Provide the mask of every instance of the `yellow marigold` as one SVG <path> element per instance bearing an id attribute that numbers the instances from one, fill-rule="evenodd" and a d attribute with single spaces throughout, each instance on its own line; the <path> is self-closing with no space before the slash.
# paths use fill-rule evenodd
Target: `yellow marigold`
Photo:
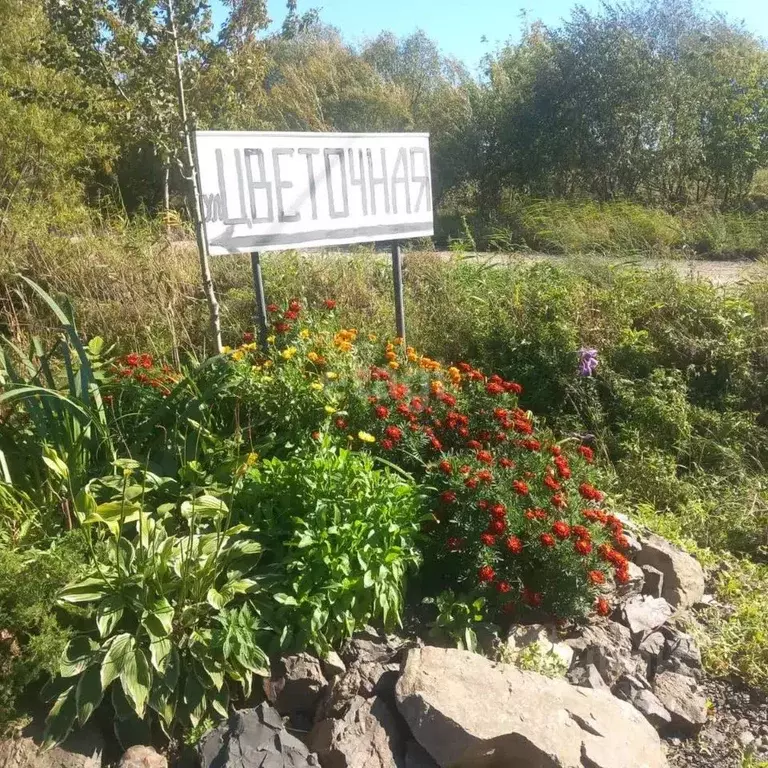
<path id="1" fill-rule="evenodd" d="M 325 405 L 324 409 L 328 414 L 332 414 L 336 412 L 336 408 L 330 405 Z"/>
<path id="2" fill-rule="evenodd" d="M 273 366 L 273 361 L 269 360 L 267 360 L 263 363 L 263 367 L 265 368 L 269 368 Z"/>
<path id="3" fill-rule="evenodd" d="M 253 466 L 257 462 L 259 458 L 259 454 L 256 452 L 250 452 L 246 458 L 246 466 Z"/>
<path id="4" fill-rule="evenodd" d="M 369 342 L 376 342 L 378 339 L 377 335 L 373 333 L 369 333 L 368 338 Z"/>
<path id="5" fill-rule="evenodd" d="M 274 344 L 276 340 L 276 336 L 274 335 L 269 335 L 266 340 L 268 344 Z"/>
<path id="6" fill-rule="evenodd" d="M 297 351 L 296 347 L 290 346 L 285 349 L 281 352 L 281 356 L 286 360 L 290 360 L 296 355 Z"/>
<path id="7" fill-rule="evenodd" d="M 369 443 L 373 443 L 377 440 L 374 436 L 367 432 L 361 430 L 358 433 L 358 437 L 361 441 Z"/>
<path id="8" fill-rule="evenodd" d="M 326 377 L 330 380 L 334 380 L 338 378 L 338 373 L 331 371 L 330 371 L 326 373 Z"/>
<path id="9" fill-rule="evenodd" d="M 399 369 L 400 365 L 396 360 L 390 360 L 388 364 L 388 365 L 391 369 L 395 370 Z"/>
<path id="10" fill-rule="evenodd" d="M 309 339 L 311 334 L 309 330 L 305 328 L 301 330 L 299 334 L 300 338 L 305 339 Z"/>
<path id="11" fill-rule="evenodd" d="M 401 337 L 396 337 L 393 341 L 393 345 L 399 346 L 403 344 L 405 340 Z"/>
<path id="12" fill-rule="evenodd" d="M 307 355 L 307 357 L 311 362 L 316 363 L 320 358 L 320 356 L 314 351 L 310 351 Z"/>
<path id="13" fill-rule="evenodd" d="M 222 354 L 228 354 L 232 352 L 232 348 L 229 346 L 224 345 L 221 350 Z"/>
<path id="14" fill-rule="evenodd" d="M 231 354 L 232 359 L 236 361 L 241 361 L 245 357 L 246 353 L 243 349 L 236 349 Z"/>
<path id="15" fill-rule="evenodd" d="M 438 380 L 432 380 L 430 383 L 430 389 L 433 394 L 437 394 L 442 390 L 444 386 L 442 382 Z"/>
<path id="16" fill-rule="evenodd" d="M 386 352 L 385 356 L 387 360 L 391 361 L 396 359 L 397 356 L 395 352 L 391 351 L 387 352 Z"/>
<path id="17" fill-rule="evenodd" d="M 320 391 L 324 389 L 324 385 L 320 382 L 313 382 L 310 384 L 310 388 L 316 391 Z"/>

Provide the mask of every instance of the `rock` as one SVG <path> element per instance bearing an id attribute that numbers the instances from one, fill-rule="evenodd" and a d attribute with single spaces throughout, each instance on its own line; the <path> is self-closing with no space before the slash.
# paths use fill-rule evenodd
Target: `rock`
<path id="1" fill-rule="evenodd" d="M 650 634 L 642 640 L 638 647 L 639 652 L 650 661 L 656 661 L 661 657 L 666 645 L 666 639 L 662 632 L 658 631 Z"/>
<path id="2" fill-rule="evenodd" d="M 507 638 L 507 645 L 513 651 L 519 651 L 534 644 L 538 644 L 541 654 L 546 655 L 551 654 L 557 657 L 563 664 L 566 670 L 570 668 L 575 653 L 573 648 L 560 640 L 554 627 L 539 624 L 531 625 L 517 625 L 512 628 Z"/>
<path id="3" fill-rule="evenodd" d="M 662 572 L 656 568 L 650 565 L 643 565 L 641 567 L 645 577 L 642 593 L 657 598 L 662 597 L 663 591 L 663 583 L 664 577 Z"/>
<path id="4" fill-rule="evenodd" d="M 741 747 L 745 749 L 751 745 L 755 740 L 755 736 L 749 731 L 743 731 L 737 735 L 737 741 Z"/>
<path id="5" fill-rule="evenodd" d="M 668 725 L 672 722 L 671 716 L 656 695 L 646 688 L 635 692 L 630 701 L 636 709 L 644 715 L 651 725 L 658 729 L 660 729 Z"/>
<path id="6" fill-rule="evenodd" d="M 564 641 L 575 651 L 576 657 L 573 664 L 587 668 L 591 663 L 596 667 L 607 685 L 613 685 L 622 674 L 634 671 L 636 664 L 631 658 L 632 647 L 629 629 L 617 622 L 606 620 L 587 626 L 580 637 Z"/>
<path id="7" fill-rule="evenodd" d="M 340 653 L 342 659 L 347 666 L 357 662 L 377 662 L 386 663 L 394 660 L 405 643 L 400 638 L 383 636 L 373 630 L 369 630 L 356 635 L 344 645 Z"/>
<path id="8" fill-rule="evenodd" d="M 705 698 L 697 693 L 696 683 L 689 677 L 668 671 L 663 671 L 656 675 L 653 681 L 653 691 L 670 714 L 674 725 L 684 730 L 691 731 L 695 730 L 705 723 L 707 718 L 707 708 Z"/>
<path id="9" fill-rule="evenodd" d="M 344 674 L 347 668 L 340 656 L 335 651 L 330 650 L 321 661 L 323 673 L 325 674 L 326 678 L 330 679 L 338 675 Z"/>
<path id="10" fill-rule="evenodd" d="M 396 689 L 398 707 L 414 736 L 441 767 L 472 768 L 499 766 L 510 768 L 661 768 L 667 766 L 658 735 L 637 710 L 606 692 L 574 687 L 563 680 L 555 680 L 505 664 L 496 664 L 479 655 L 454 649 L 427 647 L 408 650 Z"/>
<path id="11" fill-rule="evenodd" d="M 630 560 L 627 564 L 629 579 L 627 583 L 618 586 L 617 590 L 617 594 L 620 600 L 625 600 L 635 595 L 639 595 L 643 589 L 645 575 L 642 569 Z"/>
<path id="12" fill-rule="evenodd" d="M 623 605 L 621 610 L 623 622 L 628 626 L 634 642 L 637 646 L 649 634 L 663 625 L 672 615 L 672 609 L 665 599 L 638 595 L 630 599 Z"/>
<path id="13" fill-rule="evenodd" d="M 309 745 L 318 755 L 324 768 L 402 768 L 404 747 L 395 716 L 385 701 L 377 697 L 369 699 L 357 696 L 353 700 L 342 719 L 325 719 L 315 725 L 309 737 Z"/>
<path id="14" fill-rule="evenodd" d="M 692 557 L 658 535 L 652 534 L 642 540 L 642 549 L 634 559 L 639 566 L 650 565 L 663 573 L 663 585 L 662 596 L 674 609 L 683 610 L 701 601 L 705 590 L 704 574 L 701 565 Z"/>
<path id="15" fill-rule="evenodd" d="M 701 669 L 702 665 L 701 653 L 695 638 L 688 634 L 682 632 L 671 627 L 665 627 L 664 630 L 667 640 L 667 649 L 665 655 L 665 659 L 677 662 L 676 666 L 683 666 L 695 670 Z"/>
<path id="16" fill-rule="evenodd" d="M 589 664 L 585 667 L 574 667 L 569 673 L 567 677 L 569 681 L 574 685 L 598 690 L 608 688 L 602 676 L 597 668 L 594 664 Z"/>
<path id="17" fill-rule="evenodd" d="M 22 730 L 21 735 L 0 741 L 0 768 L 100 768 L 104 744 L 101 732 L 91 725 L 76 730 L 60 745 L 40 754 L 39 749 L 42 743 L 44 723 L 35 721 Z"/>
<path id="18" fill-rule="evenodd" d="M 151 746 L 136 745 L 129 748 L 123 755 L 118 764 L 117 768 L 168 768 L 168 763 L 166 758 L 158 753 Z"/>
<path id="19" fill-rule="evenodd" d="M 427 751 L 414 739 L 410 739 L 406 745 L 405 754 L 405 768 L 440 768 Z"/>
<path id="20" fill-rule="evenodd" d="M 285 730 L 280 714 L 265 702 L 254 709 L 235 712 L 228 720 L 206 734 L 198 745 L 198 757 L 201 768 L 274 768 L 306 768 L 319 766 L 319 761 L 300 740 L 294 737 Z"/>
<path id="21" fill-rule="evenodd" d="M 372 662 L 355 662 L 344 674 L 334 678 L 317 710 L 316 721 L 332 717 L 343 717 L 352 699 L 358 696 L 370 698 L 376 695 L 394 703 L 394 689 L 401 666 L 397 663 Z"/>
<path id="22" fill-rule="evenodd" d="M 312 717 L 323 692 L 327 685 L 327 680 L 323 674 L 319 660 L 308 653 L 301 653 L 281 658 L 273 671 L 272 679 L 264 680 L 263 686 L 267 699 L 281 715 L 307 714 Z"/>

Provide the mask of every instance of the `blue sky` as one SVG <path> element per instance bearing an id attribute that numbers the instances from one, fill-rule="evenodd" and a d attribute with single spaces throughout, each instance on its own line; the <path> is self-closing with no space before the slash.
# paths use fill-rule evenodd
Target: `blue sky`
<path id="1" fill-rule="evenodd" d="M 407 34 L 418 28 L 424 29 L 428 35 L 437 41 L 444 53 L 462 59 L 473 71 L 483 55 L 511 37 L 516 38 L 521 25 L 521 14 L 525 13 L 530 20 L 538 18 L 550 25 L 556 25 L 575 4 L 573 0 L 464 0 L 299 0 L 300 12 L 313 7 L 320 9 L 322 20 L 339 28 L 347 40 L 355 42 L 374 36 L 381 30 L 388 29 L 399 35 Z M 709 7 L 715 11 L 726 12 L 732 19 L 743 20 L 750 30 L 768 38 L 768 0 L 709 0 Z M 268 0 L 269 15 L 279 24 L 285 16 L 285 0 Z M 213 0 L 215 20 L 220 21 L 224 12 L 217 0 Z M 580 0 L 585 7 L 598 9 L 600 0 Z M 481 42 L 484 35 L 489 42 Z"/>

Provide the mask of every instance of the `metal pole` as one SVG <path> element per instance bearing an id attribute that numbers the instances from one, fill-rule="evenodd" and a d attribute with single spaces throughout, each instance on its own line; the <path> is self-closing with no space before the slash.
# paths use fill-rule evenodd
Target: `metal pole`
<path id="1" fill-rule="evenodd" d="M 392 260 L 394 291 L 395 309 L 396 327 L 397 335 L 405 341 L 405 319 L 401 255 L 399 242 L 395 241 L 392 244 Z"/>
<path id="2" fill-rule="evenodd" d="M 259 252 L 251 252 L 251 262 L 254 290 L 256 302 L 256 310 L 255 317 L 259 340 L 262 350 L 266 352 L 268 331 L 266 303 L 261 269 L 260 256 Z"/>

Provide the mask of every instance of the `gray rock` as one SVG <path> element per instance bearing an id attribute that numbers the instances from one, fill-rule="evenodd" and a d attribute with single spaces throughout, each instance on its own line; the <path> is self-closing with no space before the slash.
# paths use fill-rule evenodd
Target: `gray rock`
<path id="1" fill-rule="evenodd" d="M 426 750 L 414 739 L 410 739 L 406 745 L 405 754 L 405 768 L 440 768 Z"/>
<path id="2" fill-rule="evenodd" d="M 117 768 L 168 768 L 168 764 L 167 759 L 150 746 L 140 745 L 136 745 L 129 748 L 123 755 L 118 763 Z"/>
<path id="3" fill-rule="evenodd" d="M 394 690 L 401 665 L 393 662 L 385 663 L 374 661 L 353 663 L 345 673 L 334 678 L 317 710 L 316 721 L 333 717 L 343 717 L 352 700 L 356 697 L 370 698 L 377 695 L 390 701 L 394 701 Z"/>
<path id="4" fill-rule="evenodd" d="M 617 586 L 617 594 L 620 600 L 626 600 L 636 595 L 639 595 L 643 590 L 645 575 L 642 569 L 637 565 L 631 561 L 627 563 L 629 578 L 628 583 Z"/>
<path id="5" fill-rule="evenodd" d="M 630 631 L 634 644 L 637 645 L 648 635 L 668 621 L 672 614 L 672 609 L 665 599 L 639 595 L 631 598 L 623 605 L 621 611 L 622 619 Z"/>
<path id="6" fill-rule="evenodd" d="M 645 576 L 644 584 L 642 593 L 657 598 L 662 597 L 663 589 L 664 576 L 662 572 L 656 568 L 650 565 L 641 566 Z"/>
<path id="7" fill-rule="evenodd" d="M 676 660 L 680 664 L 695 670 L 702 668 L 702 662 L 700 650 L 694 637 L 671 627 L 665 627 L 663 631 L 667 639 L 667 647 L 664 658 Z"/>
<path id="8" fill-rule="evenodd" d="M 564 641 L 575 651 L 574 665 L 586 668 L 591 664 L 595 666 L 607 685 L 612 686 L 620 676 L 626 673 L 635 673 L 636 661 L 631 658 L 632 649 L 631 636 L 628 628 L 617 622 L 605 620 L 587 626 L 580 637 Z"/>
<path id="9" fill-rule="evenodd" d="M 565 680 L 555 680 L 505 664 L 496 664 L 479 655 L 454 649 L 427 647 L 408 650 L 396 691 L 398 707 L 414 736 L 441 767 L 472 768 L 499 766 L 510 768 L 664 768 L 667 764 L 656 732 L 637 710 L 606 692 L 571 686 Z"/>
<path id="10" fill-rule="evenodd" d="M 201 768 L 307 768 L 319 766 L 319 761 L 300 740 L 285 731 L 280 714 L 265 702 L 254 709 L 235 712 L 228 720 L 206 734 L 198 745 L 198 757 Z"/>
<path id="11" fill-rule="evenodd" d="M 392 636 L 386 637 L 370 629 L 356 635 L 347 642 L 341 650 L 340 655 L 345 664 L 349 666 L 356 662 L 375 662 L 386 663 L 394 660 L 405 643 L 400 639 Z"/>
<path id="12" fill-rule="evenodd" d="M 672 717 L 655 694 L 646 689 L 636 691 L 630 700 L 634 707 L 639 710 L 655 728 L 660 729 L 672 723 Z"/>
<path id="13" fill-rule="evenodd" d="M 324 719 L 315 725 L 309 737 L 309 745 L 319 755 L 323 768 L 402 768 L 404 761 L 404 745 L 394 714 L 386 702 L 377 697 L 368 699 L 358 696 L 353 699 L 342 719 Z"/>
<path id="14" fill-rule="evenodd" d="M 696 730 L 706 722 L 707 714 L 706 699 L 698 693 L 696 683 L 689 677 L 668 671 L 664 671 L 657 674 L 653 681 L 653 691 L 671 716 L 673 725 L 683 730 L 690 731 Z"/>
<path id="15" fill-rule="evenodd" d="M 625 550 L 630 558 L 637 554 L 642 549 L 642 545 L 639 540 L 635 535 L 627 530 L 625 530 L 624 535 L 626 537 L 627 549 Z"/>
<path id="16" fill-rule="evenodd" d="M 327 680 L 323 674 L 319 660 L 308 653 L 301 653 L 281 658 L 273 671 L 272 678 L 263 682 L 264 691 L 269 702 L 274 705 L 278 712 L 283 715 L 305 714 L 312 717 L 327 685 Z"/>
<path id="17" fill-rule="evenodd" d="M 701 601 L 704 594 L 705 585 L 703 569 L 696 560 L 661 537 L 652 534 L 641 540 L 642 548 L 634 560 L 639 566 L 650 565 L 662 572 L 664 578 L 662 596 L 674 609 L 683 610 Z"/>
<path id="18" fill-rule="evenodd" d="M 644 638 L 640 643 L 638 649 L 641 654 L 650 661 L 655 661 L 661 658 L 666 645 L 666 640 L 664 635 L 661 631 L 656 631 Z"/>
<path id="19" fill-rule="evenodd" d="M 100 768 L 104 743 L 100 731 L 91 725 L 78 729 L 60 745 L 44 752 L 39 752 L 45 723 L 34 721 L 17 737 L 13 737 L 0 741 L 0 768 Z"/>
<path id="20" fill-rule="evenodd" d="M 329 679 L 345 673 L 347 668 L 340 656 L 335 651 L 331 650 L 324 657 L 321 661 L 322 669 L 325 676 Z"/>
<path id="21" fill-rule="evenodd" d="M 737 741 L 741 747 L 745 749 L 752 745 L 755 740 L 755 737 L 749 730 L 740 732 L 737 737 Z"/>
<path id="22" fill-rule="evenodd" d="M 602 676 L 597 668 L 594 664 L 589 664 L 585 667 L 579 666 L 572 668 L 567 676 L 569 682 L 574 685 L 599 690 L 608 688 Z"/>

